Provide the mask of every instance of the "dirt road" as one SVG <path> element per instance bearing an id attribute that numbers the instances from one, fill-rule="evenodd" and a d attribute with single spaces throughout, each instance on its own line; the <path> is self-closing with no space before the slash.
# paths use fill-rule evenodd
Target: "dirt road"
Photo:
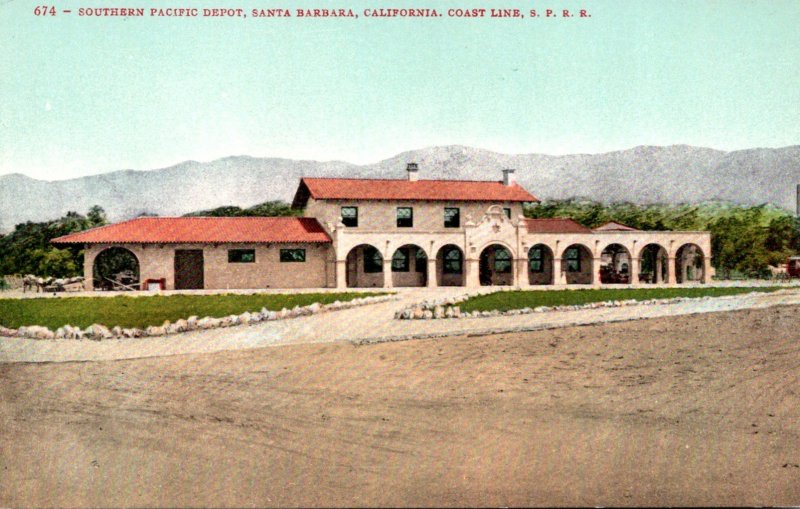
<path id="1" fill-rule="evenodd" d="M 357 347 L 343 343 L 293 345 L 251 350 L 103 362 L 0 365 L 0 506 L 89 506 L 492 505 L 637 505 L 670 504 L 799 505 L 800 493 L 800 307 L 788 306 L 521 333 L 387 343 Z"/>

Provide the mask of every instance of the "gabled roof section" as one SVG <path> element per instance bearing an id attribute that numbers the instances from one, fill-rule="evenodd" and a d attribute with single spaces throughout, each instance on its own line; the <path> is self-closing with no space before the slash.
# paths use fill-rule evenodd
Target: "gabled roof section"
<path id="1" fill-rule="evenodd" d="M 592 230 L 584 226 L 569 218 L 539 218 L 535 219 L 525 219 L 526 228 L 528 233 L 592 233 Z"/>
<path id="2" fill-rule="evenodd" d="M 357 179 L 335 178 L 313 178 L 303 177 L 301 181 L 292 204 L 292 208 L 304 208 L 310 196 L 319 200 L 375 200 L 456 201 L 535 202 L 540 201 L 519 185 L 515 183 L 508 186 L 498 181 L 423 180 L 413 181 L 398 179 Z"/>
<path id="3" fill-rule="evenodd" d="M 636 229 L 615 221 L 610 221 L 594 229 L 594 231 L 600 231 L 598 232 L 609 231 L 641 231 Z"/>
<path id="4" fill-rule="evenodd" d="M 142 217 L 123 222 L 100 227 L 56 238 L 51 241 L 56 244 L 120 244 L 128 243 L 147 244 L 188 243 L 196 244 L 217 243 L 330 243 L 331 239 L 315 218 L 282 217 Z"/>

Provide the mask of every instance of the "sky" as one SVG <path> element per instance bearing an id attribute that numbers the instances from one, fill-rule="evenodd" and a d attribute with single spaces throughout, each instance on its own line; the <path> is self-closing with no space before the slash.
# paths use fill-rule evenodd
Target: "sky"
<path id="1" fill-rule="evenodd" d="M 31 0 L 0 0 L 0 174 L 19 173 L 40 179 L 57 180 L 123 169 L 144 170 L 169 166 L 185 160 L 207 161 L 232 155 L 372 163 L 411 149 L 455 143 L 509 153 L 598 153 L 642 145 L 690 144 L 726 150 L 800 145 L 800 0 L 688 0 L 684 1 L 598 0 L 537 2 L 407 2 L 254 1 L 162 0 L 98 1 L 58 0 L 57 9 L 72 9 L 74 13 L 37 18 Z M 186 7 L 261 7 L 352 8 L 360 19 L 77 17 L 78 7 Z M 449 7 L 499 7 L 587 10 L 592 18 L 520 19 L 366 19 L 362 11 L 369 7 L 437 7 L 443 15 Z"/>

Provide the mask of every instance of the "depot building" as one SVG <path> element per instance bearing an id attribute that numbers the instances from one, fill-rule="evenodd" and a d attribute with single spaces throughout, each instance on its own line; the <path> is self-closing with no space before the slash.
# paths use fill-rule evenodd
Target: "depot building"
<path id="1" fill-rule="evenodd" d="M 518 286 L 553 285 L 676 284 L 708 282 L 712 274 L 709 231 L 643 231 L 613 222 L 592 230 L 566 218 L 532 219 L 523 217 L 523 206 L 539 200 L 516 182 L 514 170 L 502 170 L 502 179 L 496 181 L 420 180 L 418 165 L 409 162 L 405 179 L 301 178 L 291 207 L 302 212 L 302 217 L 142 217 L 53 239 L 55 245 L 75 244 L 84 246 L 84 273 L 88 289 L 252 289 L 285 288 L 371 288 L 506 285 Z"/>

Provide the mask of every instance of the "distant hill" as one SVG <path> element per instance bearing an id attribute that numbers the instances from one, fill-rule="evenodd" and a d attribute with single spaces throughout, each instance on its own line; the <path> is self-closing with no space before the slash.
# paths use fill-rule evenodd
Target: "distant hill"
<path id="1" fill-rule="evenodd" d="M 420 166 L 420 178 L 500 180 L 502 167 L 516 168 L 519 182 L 536 196 L 543 199 L 582 197 L 603 202 L 628 201 L 637 203 L 726 201 L 747 205 L 769 203 L 791 210 L 795 208 L 795 185 L 800 182 L 800 146 L 771 149 L 759 148 L 730 152 L 681 145 L 677 146 L 641 146 L 617 152 L 555 156 L 536 154 L 509 155 L 463 146 L 433 147 L 405 152 L 371 165 L 359 165 L 338 161 L 323 162 L 241 156 L 229 157 L 205 163 L 187 161 L 171 167 L 146 171 L 126 170 L 62 181 L 41 181 L 18 174 L 0 176 L 0 231 L 8 231 L 15 224 L 26 220 L 39 221 L 60 217 L 68 211 L 84 211 L 96 203 L 105 209 L 110 220 L 116 221 L 146 213 L 176 215 L 228 205 L 247 207 L 270 200 L 290 201 L 301 176 L 334 177 L 405 178 L 405 162 L 416 161 Z"/>

